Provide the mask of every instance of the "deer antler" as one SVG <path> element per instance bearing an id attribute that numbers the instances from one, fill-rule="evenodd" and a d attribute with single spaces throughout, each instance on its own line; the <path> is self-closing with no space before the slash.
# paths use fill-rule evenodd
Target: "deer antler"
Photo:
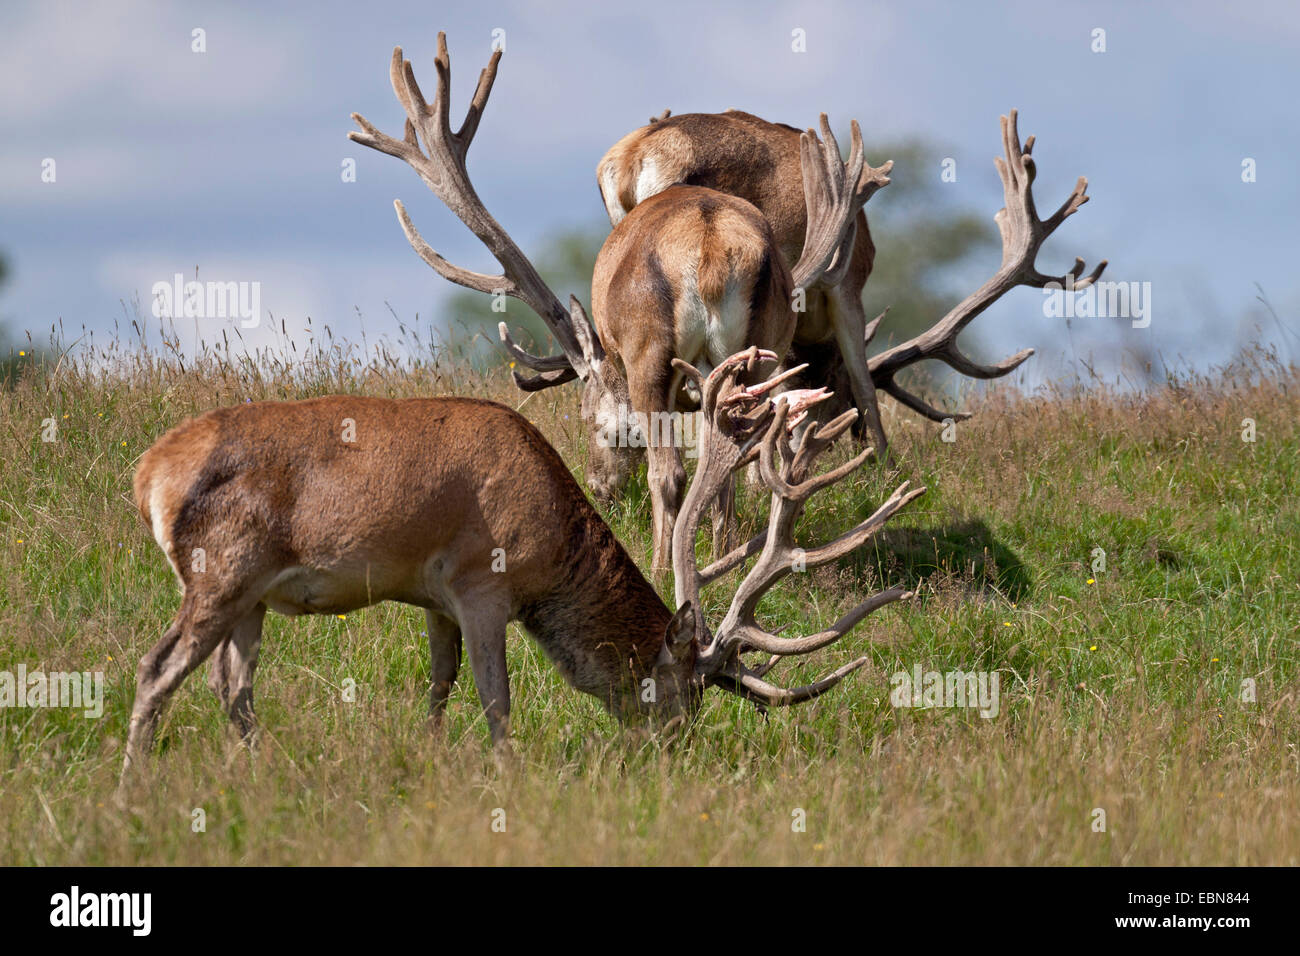
<path id="1" fill-rule="evenodd" d="M 957 349 L 956 337 L 972 320 L 1013 287 L 1020 285 L 1041 288 L 1052 282 L 1078 290 L 1094 283 L 1108 263 L 1104 260 L 1083 279 L 1084 260 L 1078 257 L 1068 274 L 1056 278 L 1039 273 L 1034 261 L 1043 241 L 1087 201 L 1087 179 L 1081 176 L 1067 199 L 1056 212 L 1044 221 L 1037 214 L 1031 188 L 1037 169 L 1031 154 L 1035 139 L 1030 135 L 1022 148 L 1017 127 L 1017 110 L 1011 110 L 1009 116 L 1000 117 L 1005 156 L 994 159 L 1004 187 L 1005 205 L 995 216 L 1003 241 L 1002 263 L 997 273 L 923 334 L 870 358 L 868 363 L 873 383 L 906 406 L 935 421 L 969 418 L 968 413 L 944 413 L 899 386 L 894 377 L 899 370 L 926 359 L 939 359 L 961 374 L 985 380 L 1007 375 L 1033 354 L 1033 349 L 1025 349 L 997 364 L 985 365 L 974 362 Z"/>
<path id="2" fill-rule="evenodd" d="M 847 163 L 842 160 L 838 144 L 831 130 L 826 113 L 820 116 L 822 142 L 810 128 L 800 135 L 800 147 L 807 220 L 803 251 L 792 272 L 795 288 L 807 289 L 820 280 L 831 286 L 838 283 L 847 267 L 856 235 L 856 214 L 872 195 L 890 182 L 888 175 L 893 165 L 892 160 L 875 169 L 865 162 L 861 131 L 857 120 L 852 121 L 850 158 Z"/>
<path id="3" fill-rule="evenodd" d="M 473 188 L 464 162 L 494 84 L 501 51 L 494 51 L 487 67 L 482 71 L 463 124 L 454 135 L 449 127 L 450 64 L 444 33 L 439 32 L 436 60 L 436 87 L 433 102 L 427 102 L 400 47 L 395 48 L 389 69 L 393 88 L 407 115 L 403 140 L 397 140 L 381 132 L 357 112 L 351 117 L 363 130 L 348 132 L 351 140 L 406 161 L 440 199 L 484 243 L 503 268 L 503 274 L 491 275 L 473 272 L 451 264 L 429 246 L 412 223 L 400 199 L 394 203 L 404 234 L 420 257 L 444 278 L 467 288 L 491 294 L 505 294 L 521 300 L 542 318 L 564 353 L 553 357 L 533 356 L 516 346 L 503 322 L 499 328 L 502 341 L 513 358 L 540 373 L 530 377 L 513 372 L 518 387 L 531 391 L 588 376 L 603 354 L 581 302 L 571 296 L 567 310 L 503 228 L 486 209 Z"/>
<path id="4" fill-rule="evenodd" d="M 708 636 L 699 598 L 702 586 L 756 554 L 760 556 L 737 589 L 727 613 L 711 639 L 702 640 L 695 667 L 704 680 L 766 705 L 780 706 L 798 703 L 820 695 L 868 660 L 857 659 L 815 683 L 795 688 L 781 688 L 762 679 L 781 657 L 809 653 L 836 642 L 877 608 L 912 595 L 899 586 L 872 595 L 822 632 L 800 637 L 782 637 L 760 626 L 755 615 L 758 604 L 771 587 L 798 566 L 817 567 L 851 553 L 869 540 L 894 513 L 925 492 L 925 488 L 910 489 L 905 482 L 869 518 L 828 544 L 803 551 L 794 545 L 793 529 L 809 497 L 852 474 L 875 452 L 868 448 L 850 462 L 813 477 L 812 464 L 854 422 L 858 411 L 852 409 L 828 423 L 806 429 L 797 448 L 791 445 L 790 430 L 805 417 L 812 406 L 830 396 L 823 390 L 794 389 L 772 398 L 772 390 L 802 368 L 791 369 L 755 386 L 740 387 L 736 378 L 774 356 L 753 347 L 722 362 L 702 384 L 702 421 L 699 462 L 674 529 L 673 552 L 676 606 L 690 602 L 696 611 L 696 634 Z M 696 533 L 702 516 L 732 471 L 756 457 L 772 496 L 767 532 L 706 568 L 699 569 L 695 560 Z M 759 668 L 744 665 L 739 654 L 752 650 L 765 651 L 775 656 Z M 684 361 L 676 366 L 686 375 L 693 373 Z"/>

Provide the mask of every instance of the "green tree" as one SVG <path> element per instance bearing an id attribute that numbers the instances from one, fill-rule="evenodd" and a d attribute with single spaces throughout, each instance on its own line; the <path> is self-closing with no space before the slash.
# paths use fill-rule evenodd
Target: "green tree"
<path id="1" fill-rule="evenodd" d="M 869 318 L 889 307 L 889 312 L 872 343 L 871 352 L 877 352 L 907 339 L 929 327 L 974 288 L 961 284 L 982 261 L 991 260 L 996 267 L 997 231 L 993 221 L 993 209 L 977 211 L 958 205 L 952 185 L 941 180 L 942 158 L 935 146 L 914 140 L 871 151 L 872 156 L 895 159 L 890 185 L 870 201 L 867 211 L 876 253 L 874 267 L 863 294 Z"/>
<path id="2" fill-rule="evenodd" d="M 30 356 L 22 357 L 18 356 L 18 347 L 2 316 L 0 316 L 0 388 L 11 388 L 16 381 L 22 365 L 30 360 Z M 4 286 L 9 276 L 9 266 L 6 258 L 0 254 L 0 289 Z"/>

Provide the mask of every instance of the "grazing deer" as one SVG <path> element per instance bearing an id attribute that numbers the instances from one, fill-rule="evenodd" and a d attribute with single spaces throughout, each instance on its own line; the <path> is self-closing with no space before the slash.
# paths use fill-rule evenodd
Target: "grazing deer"
<path id="1" fill-rule="evenodd" d="M 253 733 L 253 683 L 265 612 L 337 614 L 392 599 L 425 609 L 431 660 L 431 713 L 440 718 L 457 676 L 463 640 L 494 745 L 507 748 L 510 692 L 506 668 L 506 623 L 520 621 L 572 686 L 598 698 L 616 717 L 667 721 L 692 715 L 710 684 L 774 707 L 812 699 L 867 661 L 861 657 L 814 684 L 789 690 L 763 680 L 775 660 L 753 669 L 740 656 L 751 649 L 777 655 L 800 655 L 835 642 L 875 608 L 910 595 L 898 587 L 871 596 L 825 631 L 805 638 L 779 637 L 759 626 L 754 612 L 763 593 L 797 565 L 792 529 L 808 495 L 849 475 L 871 451 L 823 475 L 809 477 L 815 458 L 852 423 L 853 411 L 825 426 L 804 428 L 800 446 L 791 448 L 789 430 L 825 393 L 796 389 L 772 398 L 788 372 L 748 387 L 737 383 L 776 358 L 752 348 L 721 363 L 704 382 L 685 362 L 702 393 L 701 459 L 673 538 L 678 611 L 666 607 L 538 430 L 509 407 L 470 398 L 385 399 L 337 395 L 300 401 L 255 403 L 214 410 L 171 429 L 142 456 L 133 485 L 139 511 L 182 584 L 181 607 L 170 627 L 139 664 L 123 775 L 150 750 L 160 710 L 188 674 L 211 655 L 210 684 L 241 734 Z M 703 570 L 695 565 L 695 528 L 734 470 L 752 457 L 773 492 L 767 532 Z M 924 491 L 902 485 L 872 516 L 830 544 L 796 555 L 806 568 L 832 561 L 865 543 L 890 516 Z M 759 553 L 718 628 L 711 633 L 703 619 L 700 588 Z"/>
<path id="2" fill-rule="evenodd" d="M 443 277 L 474 290 L 517 297 L 543 318 L 562 350 L 558 356 L 532 356 L 514 343 L 504 322 L 499 326 L 503 344 L 516 361 L 539 374 L 514 373 L 519 388 L 532 391 L 582 379 L 582 416 L 588 436 L 587 480 L 597 498 L 607 501 L 624 485 L 645 449 L 653 514 L 653 570 L 668 571 L 672 531 L 686 481 L 672 417 L 678 405 L 691 406 L 673 359 L 684 360 L 705 374 L 724 358 L 752 344 L 784 359 L 796 327 L 795 292 L 849 269 L 854 220 L 864 202 L 888 181 L 889 164 L 876 170 L 865 163 L 859 127 L 853 122 L 851 156 L 845 165 L 824 114 L 821 119 L 823 144 L 811 130 L 797 135 L 803 224 L 801 254 L 790 269 L 767 221 L 750 202 L 714 190 L 684 185 L 666 189 L 619 221 L 599 252 L 591 285 L 594 326 L 576 297 L 564 308 L 511 238 L 483 206 L 471 183 L 464 161 L 492 88 L 501 54 L 498 49 L 482 72 L 464 124 L 454 135 L 449 127 L 449 61 L 444 34 L 439 34 L 434 99 L 427 104 L 399 47 L 389 65 L 393 87 L 407 114 L 404 139 L 388 137 L 358 114 L 352 114 L 362 131 L 348 134 L 353 141 L 403 159 L 492 252 L 504 270 L 498 277 L 469 272 L 445 261 L 419 236 L 400 202 L 395 205 L 405 233 L 419 255 Z M 720 496 L 714 546 L 724 540 L 732 503 L 729 489 Z"/>
<path id="3" fill-rule="evenodd" d="M 1030 348 L 991 366 L 973 362 L 957 349 L 956 336 L 985 308 L 1016 284 L 1038 287 L 1067 280 L 1038 273 L 1033 263 L 1043 240 L 1086 201 L 1087 178 L 1080 177 L 1072 193 L 1052 217 L 1038 219 L 1030 187 L 1035 175 L 1032 135 L 1021 148 L 1015 110 L 1001 119 L 1004 157 L 995 160 L 1004 186 L 1005 206 L 995 217 L 1003 238 L 1002 266 L 993 277 L 923 334 L 868 359 L 866 351 L 883 315 L 868 323 L 861 305 L 862 290 L 875 256 L 864 213 L 857 217 L 857 240 L 848 268 L 835 283 L 826 278 L 810 295 L 794 336 L 794 356 L 800 360 L 832 340 L 838 345 L 842 366 L 825 370 L 815 384 L 823 384 L 843 372 L 849 380 L 853 401 L 863 414 L 860 424 L 871 432 L 878 451 L 885 452 L 886 443 L 877 408 L 875 389 L 883 390 L 905 406 L 933 420 L 966 419 L 968 414 L 939 411 L 899 385 L 895 377 L 900 370 L 925 359 L 940 359 L 960 374 L 984 380 L 1006 375 L 1034 353 Z M 801 254 L 806 225 L 801 183 L 799 133 L 790 126 L 772 123 L 733 109 L 722 114 L 664 114 L 620 139 L 601 159 L 596 175 L 612 223 L 618 223 L 641 203 L 677 183 L 705 186 L 744 198 L 755 205 L 771 223 L 776 240 L 790 262 Z M 1070 274 L 1074 289 L 1082 289 L 1099 278 L 1107 263 L 1103 260 L 1091 274 L 1081 278 L 1084 262 L 1078 258 Z"/>
<path id="4" fill-rule="evenodd" d="M 604 155 L 597 167 L 598 184 L 612 224 L 617 225 L 641 203 L 676 184 L 698 185 L 743 198 L 757 207 L 772 226 L 775 239 L 787 262 L 796 262 L 803 253 L 806 217 L 802 183 L 800 131 L 788 125 L 771 123 L 743 111 L 731 110 L 720 114 L 686 114 L 672 117 L 670 110 L 622 138 Z M 805 288 L 805 308 L 799 315 L 794 340 L 797 346 L 835 344 L 843 357 L 853 398 L 862 415 L 855 428 L 866 431 L 881 450 L 886 446 L 874 389 L 866 372 L 866 345 L 876 326 L 867 324 L 861 293 L 873 267 L 875 252 L 865 212 L 859 210 L 850 235 L 851 253 L 841 271 Z"/>

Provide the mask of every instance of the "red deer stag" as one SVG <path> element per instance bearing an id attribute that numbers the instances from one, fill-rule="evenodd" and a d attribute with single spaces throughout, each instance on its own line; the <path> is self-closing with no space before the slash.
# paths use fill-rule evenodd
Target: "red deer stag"
<path id="1" fill-rule="evenodd" d="M 252 403 L 209 412 L 167 431 L 142 457 L 133 484 L 138 509 L 182 584 L 181 606 L 169 629 L 139 663 L 123 776 L 150 750 L 160 710 L 189 673 L 212 654 L 209 683 L 241 734 L 253 732 L 253 680 L 267 607 L 285 614 L 342 613 L 391 599 L 425 608 L 431 657 L 431 710 L 437 723 L 457 677 L 463 640 L 494 745 L 508 749 L 507 622 L 520 620 L 571 685 L 598 698 L 616 716 L 667 722 L 692 715 L 710 684 L 774 707 L 812 699 L 867 661 L 861 657 L 813 684 L 789 690 L 763 680 L 774 661 L 752 668 L 740 658 L 745 650 L 797 656 L 830 645 L 878 607 L 910 595 L 896 587 L 871 596 L 828 629 L 810 637 L 779 637 L 759 626 L 754 611 L 764 592 L 794 567 L 793 525 L 809 495 L 849 474 L 870 452 L 821 476 L 809 476 L 815 458 L 852 423 L 853 411 L 825 426 L 805 428 L 797 450 L 787 431 L 824 393 L 797 389 L 772 398 L 787 373 L 748 387 L 737 382 L 776 358 L 752 348 L 720 364 L 701 386 L 704 416 L 700 462 L 675 533 L 678 611 L 666 607 L 539 431 L 515 411 L 488 401 L 454 397 L 398 400 L 336 395 L 300 401 Z M 694 528 L 737 466 L 755 457 L 773 493 L 767 533 L 701 571 L 695 566 Z M 902 486 L 869 518 L 828 545 L 801 553 L 807 568 L 830 562 L 862 545 L 897 511 L 923 491 Z M 718 628 L 711 634 L 702 619 L 699 589 L 762 550 Z"/>
<path id="2" fill-rule="evenodd" d="M 645 449 L 653 514 L 653 570 L 668 570 L 672 530 L 685 484 L 676 407 L 693 404 L 679 393 L 684 379 L 671 362 L 681 358 L 703 372 L 746 346 L 758 346 L 784 359 L 795 330 L 794 293 L 850 266 L 840 249 L 852 242 L 854 217 L 871 194 L 887 182 L 888 165 L 876 170 L 865 163 L 859 127 L 854 123 L 850 158 L 846 167 L 824 115 L 821 120 L 824 145 L 811 130 L 797 137 L 803 228 L 801 254 L 790 270 L 767 221 L 750 202 L 712 190 L 686 186 L 667 189 L 623 219 L 608 237 L 597 259 L 592 284 L 593 325 L 576 297 L 565 308 L 475 193 L 464 161 L 494 83 L 500 50 L 482 72 L 464 124 L 454 135 L 449 127 L 450 67 L 444 34 L 439 34 L 434 99 L 427 103 L 400 48 L 394 51 L 390 71 L 393 87 L 407 114 L 404 139 L 387 136 L 358 114 L 352 115 L 363 131 L 348 134 L 354 141 L 404 160 L 489 249 L 503 268 L 502 276 L 473 273 L 446 262 L 419 236 L 399 200 L 396 211 L 409 241 L 424 260 L 446 279 L 474 290 L 517 297 L 542 317 L 562 351 L 554 357 L 532 356 L 514 344 L 504 322 L 500 326 L 501 339 L 516 361 L 539 374 L 514 373 L 517 384 L 528 392 L 579 379 L 583 381 L 582 415 L 588 438 L 588 483 L 599 500 L 607 501 L 623 486 Z M 729 489 L 721 495 L 714 544 L 724 539 L 731 503 Z"/>
<path id="3" fill-rule="evenodd" d="M 905 406 L 933 420 L 964 419 L 968 414 L 941 412 L 898 384 L 897 372 L 926 358 L 941 360 L 962 375 L 985 380 L 1006 375 L 1034 353 L 1028 348 L 1001 362 L 986 366 L 969 360 L 956 346 L 957 335 L 997 298 L 1016 285 L 1038 287 L 1067 280 L 1038 273 L 1033 262 L 1043 241 L 1087 200 L 1087 179 L 1081 176 L 1067 201 L 1046 221 L 1037 217 L 1031 190 L 1036 171 L 1032 156 L 1033 136 L 1021 147 L 1015 109 L 1001 119 L 1004 157 L 995 160 L 1004 186 L 1005 206 L 995 217 L 1003 238 L 1002 266 L 993 277 L 923 334 L 868 359 L 866 350 L 881 319 L 867 323 L 860 298 L 875 255 L 864 213 L 857 217 L 857 239 L 850 265 L 836 283 L 824 278 L 818 289 L 809 290 L 807 310 L 799 316 L 792 361 L 829 342 L 837 343 L 842 361 L 816 378 L 818 386 L 846 373 L 855 405 L 864 412 L 860 424 L 871 431 L 878 451 L 885 452 L 886 438 L 880 424 L 874 389 L 883 390 Z M 754 204 L 771 223 L 777 241 L 790 262 L 801 254 L 805 225 L 798 130 L 734 110 L 719 114 L 665 114 L 620 139 L 598 163 L 597 178 L 612 223 L 618 223 L 641 203 L 677 183 L 696 184 L 739 196 Z M 1100 276 L 1107 263 L 1103 260 L 1090 275 L 1082 278 L 1083 260 L 1078 258 L 1070 274 L 1074 289 L 1084 289 Z"/>

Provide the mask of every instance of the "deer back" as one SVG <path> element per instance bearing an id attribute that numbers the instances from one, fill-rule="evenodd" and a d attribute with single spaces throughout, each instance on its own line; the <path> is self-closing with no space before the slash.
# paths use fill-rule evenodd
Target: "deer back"
<path id="1" fill-rule="evenodd" d="M 799 130 L 785 124 L 772 123 L 743 111 L 731 110 L 719 114 L 691 113 L 659 119 L 624 136 L 608 150 L 597 167 L 598 183 L 612 223 L 617 223 L 641 202 L 677 183 L 707 187 L 749 201 L 768 219 L 787 264 L 797 262 L 803 250 L 807 216 L 800 161 Z M 850 268 L 844 281 L 863 286 L 871 270 L 875 252 L 864 212 L 859 212 L 856 221 L 858 230 Z"/>
<path id="2" fill-rule="evenodd" d="M 596 328 L 605 350 L 626 368 L 636 363 L 658 365 L 666 375 L 673 357 L 698 365 L 714 367 L 730 355 L 753 344 L 783 356 L 793 334 L 794 317 L 790 309 L 792 286 L 789 268 L 776 245 L 771 226 L 755 206 L 742 199 L 706 188 L 678 185 L 646 199 L 618 223 L 600 251 L 594 268 L 592 297 Z"/>

